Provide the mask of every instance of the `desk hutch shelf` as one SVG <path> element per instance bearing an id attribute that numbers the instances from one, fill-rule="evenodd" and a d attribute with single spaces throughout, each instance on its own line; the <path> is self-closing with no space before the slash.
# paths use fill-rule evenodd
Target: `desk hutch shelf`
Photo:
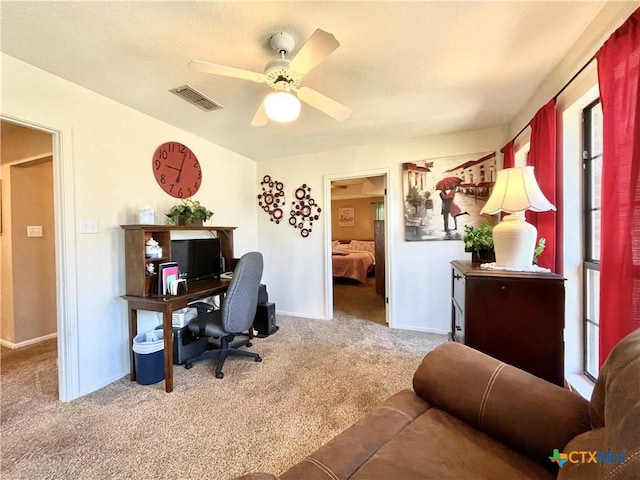
<path id="1" fill-rule="evenodd" d="M 125 259 L 126 295 L 145 297 L 149 295 L 149 289 L 146 285 L 146 264 L 151 263 L 159 263 L 171 261 L 171 231 L 203 231 L 214 232 L 216 237 L 220 239 L 221 251 L 227 265 L 231 265 L 234 257 L 233 232 L 237 227 L 198 226 L 153 225 L 120 225 L 125 234 Z M 162 249 L 162 258 L 145 258 L 145 244 L 150 237 L 154 238 Z"/>

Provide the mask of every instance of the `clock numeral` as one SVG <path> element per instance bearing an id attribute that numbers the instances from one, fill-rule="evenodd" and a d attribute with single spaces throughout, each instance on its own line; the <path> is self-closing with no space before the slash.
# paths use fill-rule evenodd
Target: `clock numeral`
<path id="1" fill-rule="evenodd" d="M 169 192 L 172 192 L 175 185 L 176 184 L 170 184 Z"/>
<path id="2" fill-rule="evenodd" d="M 196 159 L 193 164 L 193 168 L 197 168 L 199 167 L 199 163 L 197 159 Z"/>
<path id="3" fill-rule="evenodd" d="M 178 193 L 177 193 L 179 198 L 182 198 L 183 196 L 183 190 L 181 187 L 178 191 Z"/>
<path id="4" fill-rule="evenodd" d="M 186 149 L 185 145 L 180 144 L 179 148 L 179 152 L 184 154 L 185 152 L 185 147 Z"/>
<path id="5" fill-rule="evenodd" d="M 166 150 L 160 150 L 160 157 L 165 160 L 168 158 L 168 154 Z"/>
<path id="6" fill-rule="evenodd" d="M 192 194 L 192 191 L 190 187 L 188 187 L 187 190 L 187 195 L 189 198 Z"/>
<path id="7" fill-rule="evenodd" d="M 199 170 L 197 175 L 197 179 L 200 180 L 202 176 L 201 171 Z"/>
<path id="8" fill-rule="evenodd" d="M 161 184 L 165 184 L 166 182 L 166 176 L 165 174 L 161 174 L 160 179 Z"/>
<path id="9" fill-rule="evenodd" d="M 197 180 L 194 184 L 194 187 L 193 188 L 197 190 L 199 186 L 199 182 Z"/>
<path id="10" fill-rule="evenodd" d="M 155 169 L 158 170 L 161 166 L 161 161 L 158 159 L 157 158 L 154 162 L 155 166 Z"/>

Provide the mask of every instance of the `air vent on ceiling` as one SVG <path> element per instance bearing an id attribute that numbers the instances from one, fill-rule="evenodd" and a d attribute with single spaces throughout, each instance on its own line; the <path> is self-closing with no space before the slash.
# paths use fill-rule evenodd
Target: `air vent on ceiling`
<path id="1" fill-rule="evenodd" d="M 189 102 L 197 106 L 206 111 L 211 111 L 224 108 L 221 105 L 208 98 L 189 85 L 183 85 L 183 86 L 175 88 L 169 91 L 183 98 Z"/>

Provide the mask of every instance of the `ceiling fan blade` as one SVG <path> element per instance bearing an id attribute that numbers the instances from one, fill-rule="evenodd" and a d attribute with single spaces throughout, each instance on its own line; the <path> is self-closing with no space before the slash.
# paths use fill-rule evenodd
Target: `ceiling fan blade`
<path id="1" fill-rule="evenodd" d="M 266 125 L 268 122 L 268 118 L 263 100 L 260 105 L 250 124 L 251 126 L 255 126 L 257 127 Z"/>
<path id="2" fill-rule="evenodd" d="M 297 95 L 299 99 L 337 120 L 343 121 L 350 117 L 352 113 L 351 109 L 328 97 L 308 87 L 303 87 L 297 90 Z"/>
<path id="3" fill-rule="evenodd" d="M 257 83 L 262 83 L 266 80 L 266 76 L 263 74 L 233 67 L 215 64 L 197 60 L 191 60 L 188 65 L 194 70 L 206 73 L 236 78 L 253 81 Z"/>
<path id="4" fill-rule="evenodd" d="M 289 68 L 294 72 L 300 75 L 304 75 L 317 66 L 320 62 L 337 48 L 340 44 L 333 35 L 318 28 L 306 42 L 291 61 Z"/>

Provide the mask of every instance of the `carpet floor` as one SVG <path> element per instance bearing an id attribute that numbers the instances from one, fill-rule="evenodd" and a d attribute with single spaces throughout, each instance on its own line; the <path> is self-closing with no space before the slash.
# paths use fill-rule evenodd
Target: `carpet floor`
<path id="1" fill-rule="evenodd" d="M 411 387 L 412 375 L 425 353 L 447 339 L 441 335 L 395 330 L 382 325 L 338 313 L 334 322 L 282 316 L 276 317 L 280 330 L 269 337 L 256 339 L 252 348 L 264 358 L 262 363 L 240 358 L 229 358 L 224 366 L 225 378 L 215 379 L 213 361 L 198 362 L 190 371 L 175 365 L 173 393 L 164 393 L 164 381 L 153 385 L 139 385 L 126 377 L 98 391 L 67 403 L 57 401 L 55 357 L 55 343 L 30 347 L 15 351 L 2 349 L 1 404 L 1 475 L 3 479 L 118 479 L 141 478 L 168 479 L 230 479 L 248 471 L 282 472 L 366 414 L 377 404 L 400 389 Z M 40 360 L 24 366 L 30 356 Z"/>

